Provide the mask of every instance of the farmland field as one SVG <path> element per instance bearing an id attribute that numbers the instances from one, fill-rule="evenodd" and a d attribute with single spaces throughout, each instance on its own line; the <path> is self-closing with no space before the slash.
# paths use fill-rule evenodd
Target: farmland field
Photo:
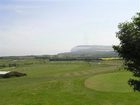
<path id="1" fill-rule="evenodd" d="M 21 61 L 16 61 L 20 65 L 16 67 L 11 67 L 1 68 L 0 71 L 17 71 L 22 72 L 27 74 L 27 76 L 16 78 L 17 77 L 4 79 L 2 77 L 0 80 L 0 105 L 140 105 L 140 92 L 134 92 L 127 84 L 127 80 L 131 74 L 124 70 L 122 70 L 122 60 L 112 60 L 93 62 L 76 61 L 54 62 L 45 61 L 37 60 L 28 60 L 29 65 L 23 65 L 21 64 L 28 62 L 25 60 Z M 5 63 L 9 61 L 0 61 L 0 63 Z M 114 76 L 115 80 L 111 80 Z"/>

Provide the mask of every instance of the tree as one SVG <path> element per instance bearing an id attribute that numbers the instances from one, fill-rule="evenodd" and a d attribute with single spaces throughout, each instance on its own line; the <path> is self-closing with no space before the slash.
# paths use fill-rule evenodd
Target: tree
<path id="1" fill-rule="evenodd" d="M 132 21 L 128 22 L 120 23 L 118 26 L 119 30 L 116 34 L 117 38 L 120 40 L 120 44 L 117 46 L 113 46 L 114 49 L 117 53 L 118 51 L 119 56 L 123 58 L 125 62 L 125 66 L 129 71 L 133 72 L 134 76 L 139 77 L 140 77 L 140 13 L 138 13 L 130 20 Z M 132 80 L 133 79 L 129 80 L 130 85 L 131 84 Z"/>

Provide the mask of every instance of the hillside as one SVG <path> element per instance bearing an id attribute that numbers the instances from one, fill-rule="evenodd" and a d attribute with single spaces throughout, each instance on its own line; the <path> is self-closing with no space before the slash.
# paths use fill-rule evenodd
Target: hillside
<path id="1" fill-rule="evenodd" d="M 92 52 L 106 52 L 113 51 L 113 50 L 112 46 L 108 46 L 94 45 L 79 45 L 81 46 L 77 46 L 71 49 L 71 52 L 74 53 L 79 53 Z"/>
<path id="2" fill-rule="evenodd" d="M 109 46 L 95 45 L 78 45 L 80 46 L 76 46 L 72 48 L 70 52 L 65 53 L 61 53 L 57 55 L 59 58 L 64 57 L 68 57 L 66 58 L 73 57 L 71 58 L 76 57 L 85 57 L 83 58 L 90 57 L 94 58 L 107 57 L 116 57 L 117 55 L 117 53 L 115 53 L 112 47 L 113 46 Z"/>

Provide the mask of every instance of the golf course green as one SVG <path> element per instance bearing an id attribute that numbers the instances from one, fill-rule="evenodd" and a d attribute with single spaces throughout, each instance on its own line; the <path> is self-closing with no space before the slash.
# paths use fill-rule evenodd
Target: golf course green
<path id="1" fill-rule="evenodd" d="M 0 78 L 0 105 L 140 105 L 140 92 L 135 92 L 131 89 L 127 83 L 127 81 L 131 75 L 130 73 L 123 71 L 121 67 L 123 62 L 120 60 L 94 62 L 74 61 L 54 62 L 34 60 L 28 62 L 34 62 L 29 65 L 21 65 L 27 62 L 27 60 L 23 61 L 18 60 L 19 66 L 12 68 L 8 68 L 0 69 L 2 71 L 16 71 L 28 74 L 26 76 L 22 77 L 4 78 L 6 79 Z"/>
<path id="2" fill-rule="evenodd" d="M 89 78 L 85 81 L 85 86 L 91 89 L 97 90 L 98 91 L 113 92 L 133 92 L 133 89 L 129 86 L 127 82 L 128 82 L 128 79 L 133 75 L 129 72 L 119 72 L 115 73 L 110 73 L 97 75 Z"/>

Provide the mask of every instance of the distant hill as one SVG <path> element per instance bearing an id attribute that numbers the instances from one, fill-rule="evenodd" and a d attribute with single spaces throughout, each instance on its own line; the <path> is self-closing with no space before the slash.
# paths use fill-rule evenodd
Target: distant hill
<path id="1" fill-rule="evenodd" d="M 112 46 L 95 45 L 78 45 L 80 46 L 76 46 L 71 49 L 71 52 L 63 53 L 61 53 L 57 55 L 59 58 L 64 58 L 62 57 L 70 58 L 68 57 L 73 58 L 78 57 L 82 58 L 80 57 L 84 58 L 88 57 L 89 58 L 94 58 L 109 57 L 116 57 L 117 55 L 117 53 L 115 53 L 112 47 Z"/>
<path id="2" fill-rule="evenodd" d="M 77 46 L 71 49 L 71 52 L 74 53 L 86 53 L 91 52 L 89 53 L 94 52 L 107 52 L 114 51 L 112 47 L 113 46 L 108 46 L 94 45 L 79 45 L 81 46 Z"/>

